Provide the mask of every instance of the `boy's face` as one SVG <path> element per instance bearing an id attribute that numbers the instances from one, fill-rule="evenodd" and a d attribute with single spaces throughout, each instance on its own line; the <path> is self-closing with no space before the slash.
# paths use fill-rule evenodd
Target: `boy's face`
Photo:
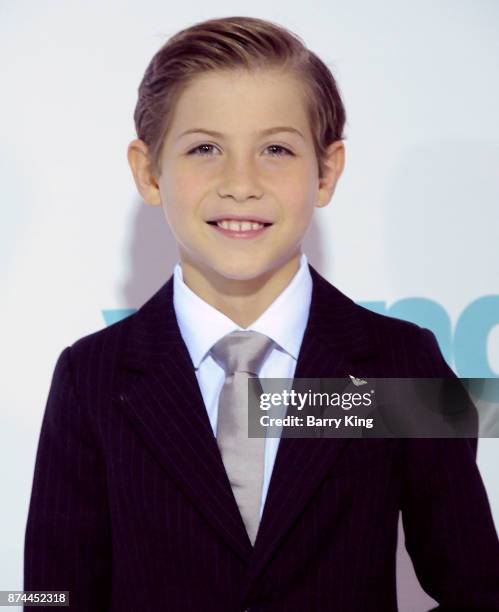
<path id="1" fill-rule="evenodd" d="M 158 181 L 140 179 L 134 171 L 137 184 L 146 202 L 161 205 L 178 244 L 183 268 L 191 269 L 206 278 L 244 280 L 270 277 L 299 255 L 301 242 L 310 222 L 314 208 L 326 205 L 330 200 L 344 163 L 344 145 L 339 141 L 330 146 L 325 178 L 319 180 L 317 163 L 303 95 L 295 78 L 286 73 L 267 70 L 249 73 L 245 71 L 212 72 L 195 78 L 178 100 L 171 125 L 164 143 L 161 161 L 161 175 Z M 235 219 L 264 221 L 270 225 L 252 232 L 224 230 L 214 221 Z M 220 133 L 210 134 L 202 130 Z"/>

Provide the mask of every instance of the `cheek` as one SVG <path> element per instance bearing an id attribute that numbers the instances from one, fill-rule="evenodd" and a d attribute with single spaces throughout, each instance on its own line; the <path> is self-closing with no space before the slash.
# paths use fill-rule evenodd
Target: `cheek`
<path id="1" fill-rule="evenodd" d="M 182 203 L 189 203 L 194 202 L 201 192 L 206 183 L 206 179 L 202 177 L 199 172 L 193 172 L 192 168 L 185 167 L 185 165 L 172 163 L 164 173 L 164 180 L 161 185 L 167 203 L 169 201 L 178 206 Z"/>
<path id="2" fill-rule="evenodd" d="M 174 181 L 170 181 L 167 187 L 162 193 L 162 197 L 163 207 L 168 220 L 176 225 L 181 226 L 189 225 L 189 221 L 195 213 L 197 205 L 201 198 L 201 193 L 196 182 L 191 179 L 182 180 L 178 178 Z"/>
<path id="3" fill-rule="evenodd" d="M 280 183 L 279 187 L 280 195 L 285 201 L 292 202 L 295 207 L 305 206 L 313 203 L 314 193 L 318 187 L 318 181 L 314 179 L 307 167 L 297 167 L 296 170 L 287 174 Z"/>
<path id="4" fill-rule="evenodd" d="M 311 216 L 313 215 L 314 207 L 313 193 L 307 187 L 307 185 L 297 183 L 294 187 L 288 188 L 284 196 L 281 200 L 283 208 L 283 214 L 287 223 L 300 228 L 309 224 Z"/>
<path id="5" fill-rule="evenodd" d="M 188 208 L 193 206 L 200 196 L 200 188 L 193 178 L 188 179 L 187 176 L 185 180 L 178 179 L 172 185 L 170 192 L 171 201 L 175 207 L 181 207 Z"/>

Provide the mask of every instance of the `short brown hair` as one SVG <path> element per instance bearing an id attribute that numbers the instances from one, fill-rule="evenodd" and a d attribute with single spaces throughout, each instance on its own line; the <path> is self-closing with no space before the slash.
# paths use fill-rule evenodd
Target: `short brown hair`
<path id="1" fill-rule="evenodd" d="M 149 63 L 138 89 L 138 99 L 134 114 L 137 137 L 147 144 L 151 159 L 153 172 L 159 177 L 162 147 L 169 128 L 176 103 L 181 94 L 195 76 L 210 70 L 274 68 L 288 69 L 299 77 L 306 93 L 307 108 L 319 170 L 319 177 L 323 176 L 326 147 L 336 140 L 344 139 L 343 131 L 346 119 L 345 111 L 336 82 L 330 70 L 319 57 L 307 48 L 298 36 L 283 27 L 269 21 L 251 17 L 233 16 L 200 22 L 180 31 L 173 36 L 158 50 Z"/>

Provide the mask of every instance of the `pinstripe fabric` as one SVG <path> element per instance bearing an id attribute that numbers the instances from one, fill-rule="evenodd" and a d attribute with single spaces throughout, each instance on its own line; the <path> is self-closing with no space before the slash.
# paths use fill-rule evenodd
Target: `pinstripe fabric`
<path id="1" fill-rule="evenodd" d="M 177 326 L 172 303 L 172 277 L 133 316 L 79 340 L 61 352 L 55 368 L 40 435 L 25 540 L 24 589 L 29 590 L 70 590 L 71 610 L 118 612 L 232 612 L 249 609 L 253 612 L 390 612 L 396 610 L 395 560 L 398 516 L 402 510 L 407 546 L 422 586 L 446 610 L 499 611 L 499 547 L 485 490 L 475 462 L 476 440 L 281 439 L 258 536 L 252 549 L 225 472 L 188 353 Z M 431 332 L 406 322 L 376 314 L 355 304 L 310 267 L 314 285 L 309 318 L 297 365 L 295 377 L 386 376 L 452 376 Z"/>

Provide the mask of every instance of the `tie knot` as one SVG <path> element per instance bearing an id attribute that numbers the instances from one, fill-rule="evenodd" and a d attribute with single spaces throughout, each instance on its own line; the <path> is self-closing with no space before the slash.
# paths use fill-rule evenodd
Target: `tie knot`
<path id="1" fill-rule="evenodd" d="M 227 376 L 237 372 L 246 372 L 257 376 L 260 368 L 269 353 L 272 349 L 274 343 L 272 339 L 263 334 L 253 331 L 235 331 L 221 338 L 212 348 L 210 352 L 213 358 L 224 370 Z"/>

